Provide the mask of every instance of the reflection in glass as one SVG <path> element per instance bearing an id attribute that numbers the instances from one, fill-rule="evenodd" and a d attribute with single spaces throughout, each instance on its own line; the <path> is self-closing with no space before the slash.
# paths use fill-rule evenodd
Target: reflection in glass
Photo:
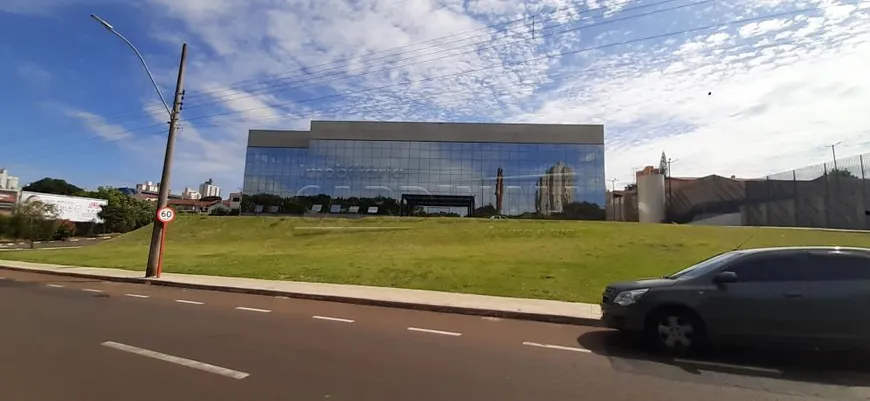
<path id="1" fill-rule="evenodd" d="M 574 208 L 595 205 L 603 208 L 605 193 L 603 145 L 573 144 L 530 144 L 329 140 L 312 140 L 308 148 L 248 148 L 245 168 L 244 191 L 247 195 L 265 193 L 285 197 L 327 195 L 333 198 L 370 198 L 381 197 L 400 199 L 402 194 L 474 195 L 476 207 L 489 207 L 504 215 L 564 215 Z"/>

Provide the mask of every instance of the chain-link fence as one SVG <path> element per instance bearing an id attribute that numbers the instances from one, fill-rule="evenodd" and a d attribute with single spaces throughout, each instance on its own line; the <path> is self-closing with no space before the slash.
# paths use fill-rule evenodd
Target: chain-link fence
<path id="1" fill-rule="evenodd" d="M 772 175 L 756 180 L 746 181 L 746 202 L 741 208 L 745 225 L 766 226 L 783 226 L 852 229 L 870 229 L 870 186 L 867 181 L 870 177 L 870 154 L 864 154 Z"/>

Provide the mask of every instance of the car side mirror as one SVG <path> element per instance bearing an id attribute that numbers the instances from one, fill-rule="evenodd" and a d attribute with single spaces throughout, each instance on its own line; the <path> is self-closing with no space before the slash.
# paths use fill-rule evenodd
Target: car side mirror
<path id="1" fill-rule="evenodd" d="M 737 274 L 732 271 L 724 271 L 716 274 L 713 278 L 713 284 L 719 284 L 734 283 L 738 281 Z"/>

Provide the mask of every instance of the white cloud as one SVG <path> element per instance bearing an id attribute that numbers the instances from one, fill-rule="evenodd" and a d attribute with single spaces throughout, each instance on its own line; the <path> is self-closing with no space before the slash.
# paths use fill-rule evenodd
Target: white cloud
<path id="1" fill-rule="evenodd" d="M 100 137 L 108 141 L 112 142 L 131 139 L 134 136 L 121 125 L 108 123 L 103 117 L 86 111 L 69 108 L 64 112 L 69 116 L 79 120 L 90 130 Z"/>
<path id="2" fill-rule="evenodd" d="M 0 4 L 0 12 L 25 15 L 39 15 L 43 16 L 50 15 L 61 9 L 83 4 L 104 4 L 119 3 L 125 0 L 3 0 Z"/>
<path id="3" fill-rule="evenodd" d="M 29 62 L 24 62 L 17 67 L 17 72 L 21 77 L 38 86 L 44 86 L 50 84 L 54 76 L 45 68 L 37 63 Z"/>
<path id="4" fill-rule="evenodd" d="M 865 139 L 870 117 L 861 107 L 870 101 L 870 81 L 861 79 L 870 51 L 868 44 L 869 2 L 838 6 L 835 0 L 743 0 L 732 2 L 712 2 L 665 11 L 684 3 L 654 5 L 652 0 L 531 0 L 522 2 L 497 0 L 266 0 L 245 2 L 226 0 L 145 0 L 161 14 L 155 17 L 153 37 L 172 41 L 173 52 L 179 38 L 192 43 L 184 128 L 179 138 L 179 169 L 190 175 L 200 174 L 240 185 L 247 128 L 307 128 L 308 119 L 340 119 L 573 122 L 606 124 L 608 176 L 625 177 L 633 167 L 656 163 L 662 149 L 681 161 L 674 168 L 678 175 L 710 174 L 758 176 L 825 160 L 825 144 L 843 140 L 856 153 L 870 150 Z M 667 36 L 663 34 L 718 24 L 722 26 Z M 775 15 L 808 7 L 824 7 L 816 11 Z M 172 26 L 173 36 L 157 35 Z M 724 23 L 747 18 L 758 19 L 731 24 Z M 214 118 L 198 118 L 211 114 L 225 114 Z M 225 84 L 245 80 L 240 86 Z"/>

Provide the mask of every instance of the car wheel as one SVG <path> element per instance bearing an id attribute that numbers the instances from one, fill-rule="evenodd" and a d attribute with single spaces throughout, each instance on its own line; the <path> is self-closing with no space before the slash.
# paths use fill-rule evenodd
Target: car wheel
<path id="1" fill-rule="evenodd" d="M 648 338 L 657 349 L 673 354 L 687 353 L 698 349 L 706 339 L 703 323 L 692 313 L 686 310 L 676 309 L 666 309 L 654 313 L 649 319 L 646 332 Z"/>

